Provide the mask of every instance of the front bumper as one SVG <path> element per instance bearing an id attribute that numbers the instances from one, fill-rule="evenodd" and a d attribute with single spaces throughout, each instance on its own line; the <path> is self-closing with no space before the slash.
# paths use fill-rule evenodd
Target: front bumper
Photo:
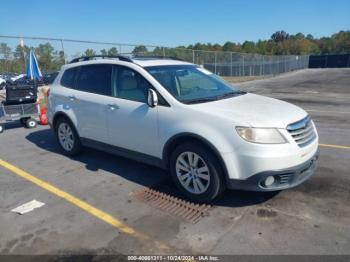
<path id="1" fill-rule="evenodd" d="M 230 189 L 235 189 L 253 191 L 272 191 L 281 190 L 294 187 L 302 183 L 308 179 L 312 176 L 316 169 L 319 152 L 318 150 L 310 159 L 299 165 L 286 169 L 261 172 L 251 176 L 247 179 L 243 180 L 235 179 L 229 179 L 227 187 Z M 269 186 L 265 186 L 265 179 L 270 176 L 274 176 L 274 183 Z"/>

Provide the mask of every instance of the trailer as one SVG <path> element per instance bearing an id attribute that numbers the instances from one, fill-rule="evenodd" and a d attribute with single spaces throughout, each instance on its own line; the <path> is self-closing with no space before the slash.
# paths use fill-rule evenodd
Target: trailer
<path id="1" fill-rule="evenodd" d="M 13 105 L 7 105 L 4 103 L 0 103 L 0 133 L 4 132 L 5 127 L 5 123 L 9 122 L 18 121 L 24 126 L 28 128 L 35 128 L 39 119 L 40 112 L 39 105 L 36 103 L 19 104 Z"/>

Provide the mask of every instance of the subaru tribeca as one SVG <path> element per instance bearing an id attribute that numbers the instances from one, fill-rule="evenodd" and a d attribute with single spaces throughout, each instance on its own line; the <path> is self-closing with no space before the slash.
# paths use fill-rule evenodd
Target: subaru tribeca
<path id="1" fill-rule="evenodd" d="M 68 155 L 78 154 L 84 146 L 94 148 L 163 168 L 168 169 L 175 184 L 184 195 L 197 202 L 207 202 L 212 200 L 227 188 L 255 191 L 270 191 L 287 189 L 298 185 L 307 179 L 314 173 L 318 156 L 318 135 L 313 121 L 303 109 L 283 101 L 240 91 L 216 75 L 197 65 L 169 58 L 141 57 L 128 58 L 123 56 L 107 57 L 93 57 L 74 58 L 69 65 L 64 65 L 51 87 L 49 98 L 49 122 L 57 137 L 58 142 L 63 152 Z"/>

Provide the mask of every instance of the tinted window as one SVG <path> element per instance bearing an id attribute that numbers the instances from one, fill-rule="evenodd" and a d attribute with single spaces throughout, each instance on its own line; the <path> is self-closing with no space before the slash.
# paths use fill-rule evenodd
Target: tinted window
<path id="1" fill-rule="evenodd" d="M 51 73 L 44 75 L 43 80 L 46 85 L 52 84 L 57 76 L 58 74 L 58 72 L 53 72 L 55 73 Z"/>
<path id="2" fill-rule="evenodd" d="M 92 93 L 104 95 L 111 95 L 111 81 L 112 65 L 104 64 L 97 64 L 91 65 L 81 66 L 78 75 L 76 85 L 76 89 L 79 90 Z"/>
<path id="3" fill-rule="evenodd" d="M 126 67 L 119 66 L 116 70 L 117 70 L 116 79 L 116 89 L 115 96 L 117 97 L 134 101 L 145 102 L 147 101 L 147 97 L 148 89 L 151 87 L 147 80 L 143 78 L 140 74 L 133 70 Z"/>
<path id="4" fill-rule="evenodd" d="M 72 68 L 65 70 L 61 79 L 61 85 L 70 88 L 74 88 L 74 86 L 75 76 L 77 71 L 77 67 L 73 67 L 75 68 Z"/>

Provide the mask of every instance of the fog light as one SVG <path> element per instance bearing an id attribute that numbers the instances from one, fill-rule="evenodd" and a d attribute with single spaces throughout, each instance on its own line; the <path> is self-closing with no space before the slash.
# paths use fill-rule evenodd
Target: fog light
<path id="1" fill-rule="evenodd" d="M 270 186 L 274 183 L 275 180 L 273 176 L 269 176 L 265 179 L 265 183 L 264 181 L 265 186 L 269 187 Z"/>

